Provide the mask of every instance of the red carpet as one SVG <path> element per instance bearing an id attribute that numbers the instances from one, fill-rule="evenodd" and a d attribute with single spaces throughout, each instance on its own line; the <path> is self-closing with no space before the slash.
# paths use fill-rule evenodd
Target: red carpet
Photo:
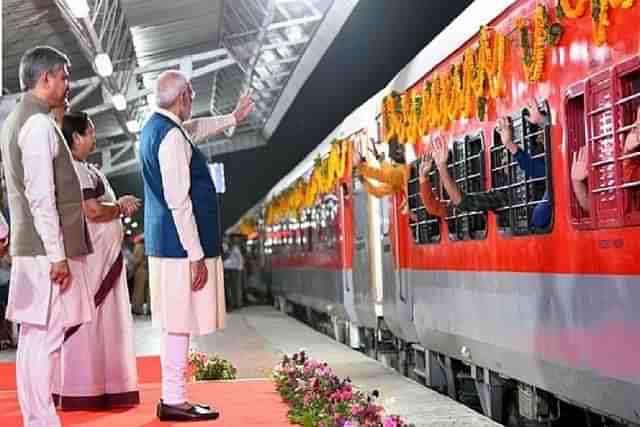
<path id="1" fill-rule="evenodd" d="M 139 382 L 141 384 L 159 383 L 161 377 L 159 356 L 145 356 L 137 358 L 137 366 Z M 0 363 L 0 391 L 16 390 L 16 386 L 15 363 Z"/>
<path id="2" fill-rule="evenodd" d="M 193 401 L 211 404 L 221 412 L 219 420 L 199 423 L 189 423 L 189 425 L 207 425 L 223 427 L 241 427 L 245 426 L 278 427 L 290 426 L 287 420 L 287 407 L 275 390 L 272 381 L 266 380 L 246 380 L 194 383 L 188 385 L 189 396 Z M 182 423 L 162 423 L 155 417 L 155 407 L 160 395 L 160 376 L 159 361 L 157 357 L 138 358 L 138 364 L 140 380 L 141 404 L 133 408 L 99 412 L 60 412 L 62 426 L 86 426 L 97 427 L 102 426 L 117 427 L 186 425 Z M 8 363 L 0 364 L 0 394 L 0 426 L 5 427 L 23 426 L 15 389 L 15 365 Z"/>

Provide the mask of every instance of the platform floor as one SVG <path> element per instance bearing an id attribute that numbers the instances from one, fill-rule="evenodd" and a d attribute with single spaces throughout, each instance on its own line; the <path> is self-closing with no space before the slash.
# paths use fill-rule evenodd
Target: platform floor
<path id="1" fill-rule="evenodd" d="M 232 361 L 238 370 L 238 378 L 264 378 L 283 354 L 296 352 L 303 348 L 315 359 L 326 361 L 340 377 L 350 377 L 354 384 L 368 391 L 376 390 L 380 391 L 380 400 L 389 414 L 398 414 L 417 426 L 444 427 L 500 426 L 495 422 L 447 397 L 403 377 L 393 370 L 376 361 L 337 342 L 302 323 L 269 307 L 249 307 L 229 313 L 227 328 L 212 335 L 194 340 L 198 349 L 219 355 Z M 136 317 L 136 350 L 139 355 L 158 355 L 160 347 L 160 339 L 158 331 L 152 328 L 149 318 Z M 11 352 L 0 352 L 0 360 L 14 360 L 15 354 Z"/>

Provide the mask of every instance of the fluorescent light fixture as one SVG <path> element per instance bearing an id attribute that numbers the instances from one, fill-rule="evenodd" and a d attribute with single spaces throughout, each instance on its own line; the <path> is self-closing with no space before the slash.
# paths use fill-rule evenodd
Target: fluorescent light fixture
<path id="1" fill-rule="evenodd" d="M 136 120 L 130 120 L 126 122 L 126 126 L 129 132 L 134 133 L 136 133 L 140 131 L 140 126 L 138 121 Z"/>
<path id="2" fill-rule="evenodd" d="M 295 41 L 301 40 L 304 36 L 303 32 L 299 26 L 293 26 L 288 28 L 284 31 L 290 40 Z"/>
<path id="3" fill-rule="evenodd" d="M 104 53 L 99 53 L 94 60 L 94 64 L 97 72 L 100 76 L 105 77 L 110 76 L 113 72 L 113 67 L 112 63 L 108 54 Z"/>
<path id="4" fill-rule="evenodd" d="M 75 18 L 84 18 L 88 17 L 89 13 L 89 6 L 86 0 L 65 0 L 71 12 Z"/>
<path id="5" fill-rule="evenodd" d="M 115 109 L 119 111 L 123 111 L 126 110 L 127 106 L 127 101 L 125 97 L 121 94 L 120 93 L 113 95 L 111 100 L 113 105 Z"/>
<path id="6" fill-rule="evenodd" d="M 277 57 L 272 51 L 268 50 L 262 54 L 262 58 L 266 63 L 274 61 L 278 58 Z"/>

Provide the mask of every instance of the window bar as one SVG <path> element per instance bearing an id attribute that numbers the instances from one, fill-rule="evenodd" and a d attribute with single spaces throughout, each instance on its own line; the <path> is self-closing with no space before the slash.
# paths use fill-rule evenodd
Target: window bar
<path id="1" fill-rule="evenodd" d="M 622 188 L 623 183 L 623 178 L 622 161 L 614 161 L 614 173 L 616 186 L 617 224 L 622 226 L 625 222 L 624 203 L 624 192 Z M 622 104 L 612 106 L 612 127 L 614 147 L 614 158 L 617 159 L 623 155 L 622 144 L 623 144 L 622 135 L 617 132 L 621 117 Z M 617 67 L 613 67 L 610 72 L 610 83 L 611 99 L 615 101 L 618 95 L 622 93 L 621 80 L 618 74 Z"/>

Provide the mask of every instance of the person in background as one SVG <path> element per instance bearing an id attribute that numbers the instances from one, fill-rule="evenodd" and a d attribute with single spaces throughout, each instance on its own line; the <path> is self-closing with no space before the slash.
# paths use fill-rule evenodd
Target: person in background
<path id="1" fill-rule="evenodd" d="M 131 312 L 124 261 L 121 251 L 124 235 L 120 215 L 131 216 L 139 209 L 140 201 L 129 194 L 117 198 L 106 177 L 97 167 L 86 161 L 95 148 L 96 136 L 94 124 L 86 113 L 69 113 L 64 115 L 62 126 L 63 134 L 74 160 L 74 164 L 83 193 L 83 210 L 87 220 L 88 232 L 93 244 L 93 253 L 87 256 L 87 279 L 96 310 L 93 321 L 66 330 L 62 347 L 60 375 L 53 388 L 62 410 L 81 410 L 137 405 L 139 398 Z"/>
<path id="2" fill-rule="evenodd" d="M 237 309 L 242 307 L 244 303 L 243 298 L 243 284 L 244 258 L 237 242 L 233 241 L 229 252 L 229 256 L 224 260 L 223 264 L 226 275 L 226 279 L 228 279 L 228 283 L 225 283 L 225 289 L 229 289 L 231 307 L 229 309 Z"/>
<path id="3" fill-rule="evenodd" d="M 128 239 L 125 239 L 122 246 L 122 253 L 125 261 L 127 276 L 127 282 L 129 291 L 129 295 L 133 295 L 133 289 L 135 270 L 135 262 L 132 250 L 131 250 Z"/>
<path id="4" fill-rule="evenodd" d="M 134 275 L 134 288 L 132 298 L 132 310 L 135 315 L 144 315 L 148 314 L 149 308 L 149 284 L 148 261 L 145 254 L 144 239 L 144 234 L 139 234 L 133 239 L 134 245 L 133 254 L 134 266 L 135 270 Z"/>

